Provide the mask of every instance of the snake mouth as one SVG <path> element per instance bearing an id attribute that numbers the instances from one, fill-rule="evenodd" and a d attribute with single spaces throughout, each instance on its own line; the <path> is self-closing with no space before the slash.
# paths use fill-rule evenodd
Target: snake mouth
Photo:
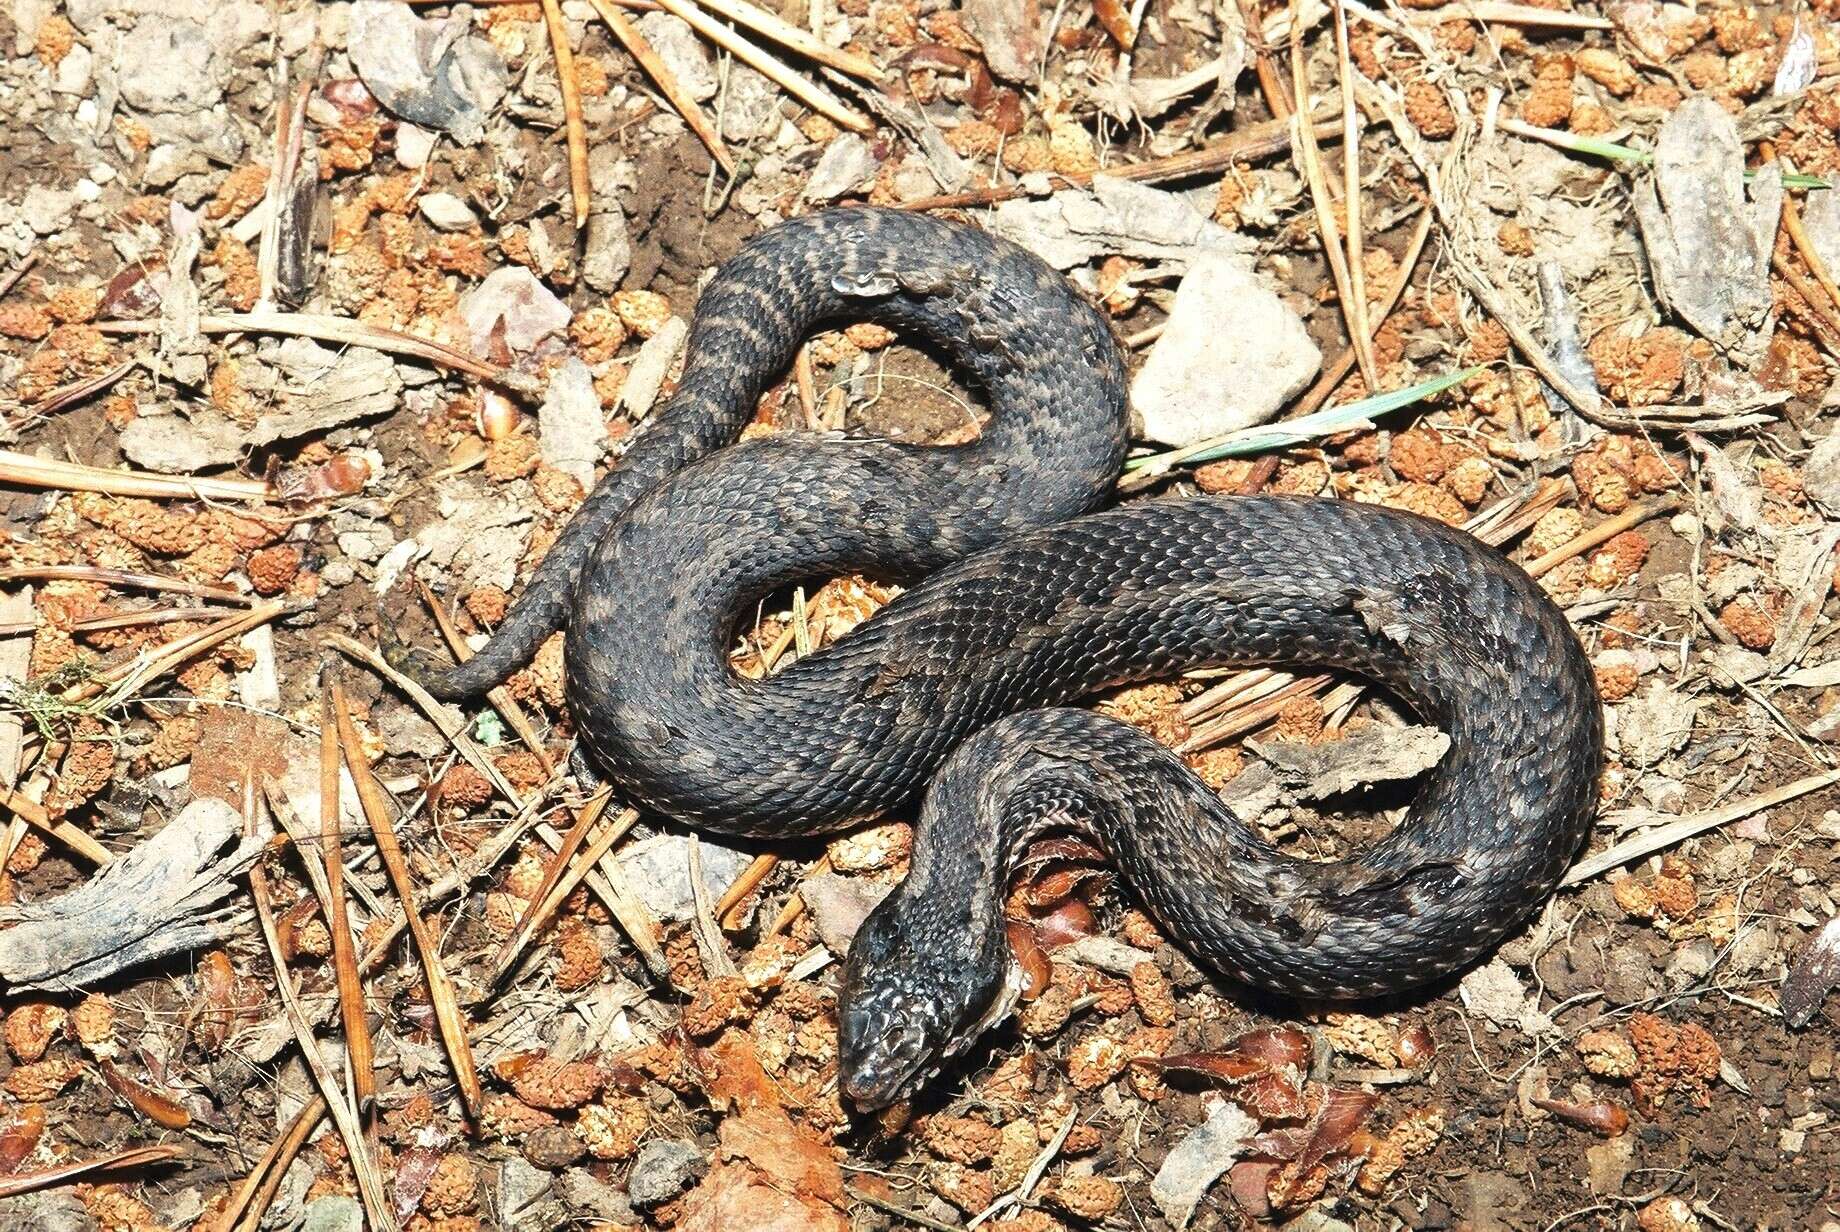
<path id="1" fill-rule="evenodd" d="M 991 1028 L 1003 1021 L 1016 1007 L 1027 979 L 1019 963 L 1009 960 L 995 994 L 976 1017 L 939 1040 L 929 1040 L 924 1016 L 902 1021 L 871 1042 L 866 1041 L 858 1048 L 844 1047 L 839 1066 L 839 1090 L 859 1112 L 877 1112 L 914 1095 Z"/>

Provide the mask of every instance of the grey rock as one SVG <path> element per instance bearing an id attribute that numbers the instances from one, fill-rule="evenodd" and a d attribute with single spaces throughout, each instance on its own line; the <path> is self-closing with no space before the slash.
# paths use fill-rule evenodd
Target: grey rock
<path id="1" fill-rule="evenodd" d="M 502 320 L 502 344 L 516 354 L 530 350 L 540 339 L 565 330 L 572 316 L 568 307 L 523 266 L 508 266 L 493 271 L 483 282 L 461 297 L 458 308 L 467 325 L 470 345 L 476 354 L 488 354 L 495 335 L 499 334 Z"/>
<path id="2" fill-rule="evenodd" d="M 968 30 L 980 42 L 991 73 L 1010 81 L 1033 81 L 1046 48 L 1046 32 L 1039 4 L 1032 0 L 965 0 L 963 19 Z"/>
<path id="3" fill-rule="evenodd" d="M 637 19 L 637 27 L 677 79 L 681 88 L 698 102 L 708 101 L 717 94 L 718 83 L 710 56 L 701 39 L 687 22 L 668 13 L 650 12 Z"/>
<path id="4" fill-rule="evenodd" d="M 361 1232 L 364 1226 L 364 1212 L 358 1200 L 347 1195 L 323 1195 L 306 1205 L 300 1232 Z"/>
<path id="5" fill-rule="evenodd" d="M 694 910 L 693 891 L 689 874 L 689 837 L 676 833 L 664 834 L 623 848 L 614 858 L 638 899 L 661 920 L 678 921 L 689 919 Z M 704 887 L 712 904 L 753 860 L 751 854 L 704 839 L 699 840 L 699 857 Z"/>
<path id="6" fill-rule="evenodd" d="M 1258 1122 L 1233 1103 L 1223 1099 L 1213 1105 L 1206 1120 L 1182 1138 L 1168 1154 L 1152 1182 L 1149 1192 L 1166 1219 L 1178 1229 L 1185 1228 L 1204 1194 L 1225 1171 L 1246 1152 L 1259 1130 Z"/>
<path id="7" fill-rule="evenodd" d="M 590 215 L 581 264 L 581 277 L 590 288 L 603 294 L 609 294 L 618 289 L 631 267 L 632 249 L 626 217 L 616 205 Z"/>
<path id="8" fill-rule="evenodd" d="M 166 188 L 177 182 L 181 177 L 201 174 L 209 170 L 210 164 L 202 152 L 187 144 L 166 143 L 154 147 L 150 152 L 142 179 L 148 188 Z"/>
<path id="9" fill-rule="evenodd" d="M 833 200 L 869 182 L 876 173 L 878 163 L 868 142 L 858 134 L 845 132 L 833 138 L 826 146 L 809 176 L 804 192 L 806 199 L 814 201 Z"/>
<path id="10" fill-rule="evenodd" d="M 1621 1134 L 1604 1142 L 1588 1147 L 1585 1152 L 1587 1177 L 1592 1192 L 1601 1195 L 1620 1194 L 1634 1161 L 1637 1134 Z"/>
<path id="11" fill-rule="evenodd" d="M 1814 445 L 1803 467 L 1803 487 L 1808 497 L 1831 512 L 1840 514 L 1840 431 L 1833 431 Z"/>
<path id="12" fill-rule="evenodd" d="M 635 420 L 643 418 L 651 409 L 676 358 L 688 337 L 688 326 L 680 316 L 672 316 L 655 335 L 644 342 L 628 367 L 628 375 L 619 395 L 619 405 L 631 413 Z"/>
<path id="13" fill-rule="evenodd" d="M 81 97 L 88 93 L 93 76 L 94 58 L 89 49 L 81 43 L 75 43 L 58 64 L 52 75 L 51 84 L 53 91 L 60 94 Z"/>
<path id="14" fill-rule="evenodd" d="M 578 1214 L 623 1226 L 638 1226 L 642 1221 L 625 1194 L 615 1187 L 599 1180 L 583 1169 L 569 1169 L 556 1178 L 555 1189 L 557 1196 Z"/>
<path id="15" fill-rule="evenodd" d="M 1734 974 L 1749 974 L 1761 971 L 1767 972 L 1783 960 L 1783 947 L 1772 924 L 1763 922 L 1740 933 L 1731 944 L 1726 960 L 1729 970 Z"/>
<path id="16" fill-rule="evenodd" d="M 1663 971 L 1663 979 L 1669 989 L 1678 992 L 1690 987 L 1710 973 L 1717 961 L 1717 952 L 1711 941 L 1700 938 L 1683 947 L 1670 956 Z"/>
<path id="17" fill-rule="evenodd" d="M 579 481 L 585 494 L 594 486 L 594 468 L 605 449 L 608 433 L 591 372 L 579 358 L 571 356 L 555 370 L 538 414 L 539 452 L 546 463 Z"/>
<path id="18" fill-rule="evenodd" d="M 460 231 L 470 229 L 478 224 L 477 217 L 469 206 L 460 198 L 452 193 L 438 192 L 423 195 L 418 200 L 418 208 L 431 225 L 441 231 Z"/>
<path id="19" fill-rule="evenodd" d="M 212 41 L 204 26 L 194 21 L 146 14 L 122 38 L 119 59 L 119 87 L 122 100 L 131 107 L 146 112 L 192 114 L 208 110 L 221 98 L 226 66 L 218 63 Z"/>
<path id="20" fill-rule="evenodd" d="M 64 6 L 68 18 L 77 29 L 92 34 L 104 20 L 123 25 L 125 19 L 157 21 L 179 19 L 203 26 L 210 43 L 219 56 L 229 57 L 274 30 L 275 20 L 268 7 L 258 0 L 218 0 L 208 5 L 192 0 L 69 0 Z"/>
<path id="21" fill-rule="evenodd" d="M 79 202 L 76 192 L 70 189 L 55 189 L 45 185 L 35 184 L 27 188 L 19 209 L 19 217 L 37 234 L 43 236 L 54 234 L 66 228 Z"/>
<path id="22" fill-rule="evenodd" d="M 708 1164 L 704 1152 L 692 1142 L 654 1139 L 642 1145 L 635 1156 L 627 1186 L 629 1199 L 636 1206 L 649 1207 L 673 1198 L 706 1171 Z"/>
<path id="23" fill-rule="evenodd" d="M 1695 721 L 1702 704 L 1702 700 L 1669 688 L 1664 682 L 1654 681 L 1646 691 L 1612 709 L 1617 746 L 1627 763 L 1640 768 L 1652 767 L 1667 755 L 1684 747 L 1691 736 Z"/>
<path id="24" fill-rule="evenodd" d="M 518 563 L 523 556 L 525 535 L 520 525 L 530 520 L 530 512 L 498 495 L 443 498 L 439 517 L 417 531 L 415 538 L 425 551 L 430 565 L 457 568 L 464 589 L 493 584 L 507 589 L 514 583 Z"/>
<path id="25" fill-rule="evenodd" d="M 1601 982 L 1602 992 L 1612 1002 L 1618 1004 L 1635 1004 L 1643 1001 L 1660 991 L 1660 982 L 1653 960 L 1640 946 L 1614 946 L 1609 950 Z"/>
<path id="26" fill-rule="evenodd" d="M 426 165 L 433 152 L 435 141 L 435 133 L 414 124 L 405 122 L 398 125 L 395 143 L 395 155 L 399 164 L 406 168 L 417 169 Z"/>
<path id="27" fill-rule="evenodd" d="M 99 1223 L 86 1209 L 70 1187 L 48 1189 L 0 1200 L 0 1227 L 13 1232 L 97 1232 Z"/>
<path id="28" fill-rule="evenodd" d="M 1268 421 L 1320 371 L 1321 354 L 1300 318 L 1254 270 L 1248 258 L 1207 252 L 1198 258 L 1180 283 L 1164 334 L 1157 340 L 1132 386 L 1132 403 L 1146 439 L 1178 448 Z M 1222 346 L 1221 338 L 1259 338 L 1257 347 Z"/>
<path id="29" fill-rule="evenodd" d="M 1516 1216 L 1526 1210 L 1531 1199 L 1527 1187 L 1513 1177 L 1498 1173 L 1476 1173 L 1465 1177 L 1461 1183 L 1462 1212 L 1473 1232 L 1518 1232 L 1526 1222 Z"/>
<path id="30" fill-rule="evenodd" d="M 1654 173 L 1632 196 L 1658 298 L 1696 331 L 1745 360 L 1760 358 L 1768 339 L 1768 317 L 1773 301 L 1769 283 L 1769 261 L 1784 192 L 1773 162 L 1746 187 L 1744 180 L 1744 154 L 1735 119 L 1708 96 L 1689 98 L 1667 118 L 1656 135 Z"/>
<path id="31" fill-rule="evenodd" d="M 259 391 L 266 406 L 253 424 L 242 424 L 211 408 L 198 408 L 189 419 L 174 415 L 145 416 L 132 422 L 119 437 L 124 454 L 141 466 L 171 474 L 235 463 L 253 447 L 389 413 L 395 407 L 403 385 L 391 360 L 380 352 L 354 347 L 339 352 L 304 338 L 289 338 L 265 356 L 273 367 L 246 366 L 251 378 L 269 382 Z"/>
<path id="32" fill-rule="evenodd" d="M 120 441 L 125 457 L 148 469 L 174 474 L 195 472 L 229 464 L 242 455 L 236 427 L 227 417 L 215 416 L 202 426 L 176 414 L 138 416 L 121 434 Z"/>
<path id="33" fill-rule="evenodd" d="M 483 138 L 486 119 L 506 94 L 510 80 L 507 66 L 489 42 L 471 32 L 468 17 L 457 14 L 445 20 L 422 20 L 407 6 L 391 0 L 357 0 L 351 7 L 348 39 L 351 58 L 361 79 L 387 110 L 418 125 L 447 133 L 463 144 L 474 145 Z"/>
<path id="34" fill-rule="evenodd" d="M 361 562 L 374 562 L 387 552 L 394 542 L 387 530 L 378 528 L 373 530 L 350 531 L 336 535 L 335 541 L 340 551 L 349 559 Z"/>
<path id="35" fill-rule="evenodd" d="M 1404 727 L 1367 727 L 1336 741 L 1314 744 L 1277 741 L 1247 742 L 1261 758 L 1277 766 L 1281 777 L 1293 785 L 1302 799 L 1321 800 L 1371 783 L 1409 779 L 1433 767 L 1449 748 L 1449 737 L 1434 727 L 1415 725 Z"/>
<path id="36" fill-rule="evenodd" d="M 385 705 L 374 710 L 379 734 L 392 754 L 435 758 L 448 751 L 451 747 L 448 741 L 435 726 L 413 707 L 406 705 Z"/>
<path id="37" fill-rule="evenodd" d="M 10 0 L 8 11 L 15 28 L 14 49 L 17 57 L 32 54 L 39 29 L 44 20 L 56 12 L 59 6 L 56 0 Z"/>
<path id="38" fill-rule="evenodd" d="M 1119 255 L 1186 268 L 1207 251 L 1250 254 L 1255 245 L 1210 219 L 1190 196 L 1111 176 L 1097 175 L 1090 191 L 1062 190 L 1040 200 L 1020 199 L 1000 203 L 993 215 L 992 230 L 1024 246 L 1059 269 L 1068 270 L 1106 256 Z"/>
<path id="39" fill-rule="evenodd" d="M 1284 1225 L 1285 1232 L 1354 1232 L 1353 1226 L 1330 1215 L 1318 1208 L 1311 1208 Z"/>
<path id="40" fill-rule="evenodd" d="M 531 1165 L 521 1156 L 514 1155 L 507 1157 L 500 1169 L 497 1203 L 502 1222 L 508 1227 L 516 1224 L 529 1213 L 550 1190 L 553 1179 L 550 1174 Z"/>
<path id="41" fill-rule="evenodd" d="M 850 942 L 866 917 L 890 891 L 890 887 L 869 884 L 860 878 L 842 877 L 832 873 L 821 873 L 806 878 L 801 884 L 801 896 L 811 911 L 819 937 L 834 954 L 847 953 Z"/>
<path id="42" fill-rule="evenodd" d="M 1804 194 L 1802 208 L 1802 222 L 1811 245 L 1830 271 L 1840 270 L 1840 195 L 1831 190 Z"/>
<path id="43" fill-rule="evenodd" d="M 744 65 L 736 64 L 731 68 L 720 115 L 721 134 L 727 138 L 740 143 L 769 138 L 778 131 L 783 118 L 779 110 L 780 93 L 777 86 L 759 72 Z"/>

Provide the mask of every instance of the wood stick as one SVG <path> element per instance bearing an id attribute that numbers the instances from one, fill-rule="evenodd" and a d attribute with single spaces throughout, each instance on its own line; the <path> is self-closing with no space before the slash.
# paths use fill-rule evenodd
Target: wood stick
<path id="1" fill-rule="evenodd" d="M 1372 348 L 1373 328 L 1369 321 L 1364 264 L 1364 244 L 1361 193 L 1359 123 L 1353 80 L 1355 69 L 1351 61 L 1346 13 L 1341 0 L 1334 0 L 1334 22 L 1342 103 L 1343 131 L 1350 136 L 1342 142 L 1345 210 L 1347 222 L 1347 261 L 1351 299 L 1347 316 L 1356 353 L 1371 392 L 1379 392 L 1376 380 L 1378 371 Z"/>
<path id="2" fill-rule="evenodd" d="M 884 75 L 874 62 L 862 56 L 830 47 L 814 35 L 787 22 L 777 15 L 744 0 L 696 0 L 700 5 L 787 48 L 848 75 L 871 82 L 880 82 Z"/>
<path id="3" fill-rule="evenodd" d="M 1332 275 L 1359 366 L 1371 392 L 1378 392 L 1377 377 L 1369 341 L 1358 327 L 1353 313 L 1354 299 L 1340 233 L 1332 209 L 1333 203 L 1313 130 L 1297 121 L 1296 116 L 1311 114 L 1307 72 L 1304 62 L 1302 39 L 1295 37 L 1301 0 L 1289 0 L 1293 35 L 1291 46 L 1291 70 L 1296 114 L 1292 116 L 1293 154 L 1302 171 L 1312 199 L 1323 250 Z M 1354 136 L 1344 129 L 1345 144 Z"/>
<path id="4" fill-rule="evenodd" d="M 542 8 L 555 62 L 563 105 L 575 226 L 578 232 L 587 224 L 591 202 L 586 131 L 582 110 L 579 81 L 576 75 L 573 51 L 569 44 L 567 27 L 558 0 L 542 0 Z"/>
<path id="5" fill-rule="evenodd" d="M 730 176 L 736 175 L 736 166 L 732 156 L 696 101 L 691 97 L 642 33 L 615 5 L 614 0 L 589 0 L 596 12 L 631 56 L 654 81 L 666 98 Z"/>
<path id="6" fill-rule="evenodd" d="M 149 472 L 110 469 L 36 457 L 11 450 L 0 450 L 0 482 L 33 487 L 98 492 L 111 495 L 179 499 L 268 500 L 274 496 L 274 489 L 264 481 L 162 475 Z"/>
<path id="7" fill-rule="evenodd" d="M 727 26 L 710 18 L 704 11 L 685 0 L 658 0 L 665 10 L 685 21 L 704 36 L 774 81 L 805 104 L 844 128 L 861 133 L 871 132 L 875 126 L 871 120 L 847 107 L 833 95 L 796 73 L 776 58 L 765 52 Z"/>
<path id="8" fill-rule="evenodd" d="M 364 990 L 344 894 L 344 873 L 341 838 L 339 715 L 347 709 L 342 688 L 329 665 L 321 671 L 320 725 L 320 834 L 325 875 L 326 901 L 323 906 L 330 935 L 341 1017 L 352 1079 L 354 1103 L 361 1116 L 367 1114 L 376 1096 L 374 1046 L 366 1016 Z"/>
<path id="9" fill-rule="evenodd" d="M 334 706 L 339 739 L 348 770 L 357 786 L 360 804 L 373 833 L 376 846 L 400 902 L 411 937 L 422 962 L 425 980 L 443 1043 L 453 1067 L 458 1088 L 470 1118 L 477 1122 L 483 1109 L 484 1097 L 455 990 L 442 962 L 438 941 L 422 919 L 409 869 L 389 813 L 389 806 L 361 745 L 348 711 L 339 706 L 343 695 L 334 692 Z"/>
<path id="10" fill-rule="evenodd" d="M 451 346 L 392 329 L 367 325 L 351 319 L 317 314 L 285 312 L 208 314 L 199 318 L 198 327 L 202 334 L 252 332 L 302 336 L 345 345 L 355 345 L 408 356 L 489 380 L 524 393 L 534 388 L 525 377 Z M 158 333 L 163 324 L 157 320 L 115 320 L 94 322 L 94 328 L 105 335 Z"/>

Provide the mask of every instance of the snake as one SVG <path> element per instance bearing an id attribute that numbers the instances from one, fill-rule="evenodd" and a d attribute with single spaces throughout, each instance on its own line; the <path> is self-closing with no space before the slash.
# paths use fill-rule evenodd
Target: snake
<path id="1" fill-rule="evenodd" d="M 767 227 L 719 267 L 698 297 L 679 382 L 565 526 L 496 630 L 472 658 L 447 666 L 390 639 L 389 654 L 437 697 L 465 699 L 498 684 L 563 628 L 565 693 L 585 771 L 612 782 L 631 804 L 709 833 L 772 839 L 838 833 L 918 800 L 908 874 L 862 921 L 845 955 L 838 996 L 839 1090 L 865 1112 L 909 1099 L 1014 1007 L 1023 984 L 1005 929 L 1005 889 L 1040 836 L 1073 833 L 1102 850 L 1166 936 L 1226 979 L 1308 1001 L 1366 1000 L 1433 983 L 1478 961 L 1539 910 L 1588 836 L 1603 762 L 1603 716 L 1590 661 L 1565 615 L 1522 568 L 1462 530 L 1411 513 L 1331 497 L 1161 495 L 1110 503 L 1129 444 L 1126 366 L 1108 318 L 1064 276 L 1022 247 L 965 223 L 865 205 L 821 210 Z M 1322 667 L 1368 679 L 1449 738 L 1402 823 L 1345 859 L 1312 860 L 1281 851 L 1144 730 L 1074 704 L 1115 686 L 1253 664 Z M 806 340 L 823 325 L 872 320 L 936 349 L 986 405 L 989 419 L 969 444 L 935 446 L 825 432 L 742 433 Z M 731 665 L 743 621 L 776 592 L 853 572 L 888 579 L 904 589 L 842 637 L 756 680 Z"/>

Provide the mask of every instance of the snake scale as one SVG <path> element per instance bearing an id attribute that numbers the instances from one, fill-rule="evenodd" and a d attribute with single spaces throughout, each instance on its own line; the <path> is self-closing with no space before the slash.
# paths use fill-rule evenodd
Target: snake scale
<path id="1" fill-rule="evenodd" d="M 924 791 L 910 875 L 865 921 L 847 956 L 840 995 L 840 1084 L 859 1108 L 878 1108 L 910 1095 L 1011 1005 L 1016 983 L 1001 910 L 1006 882 L 1032 839 L 1048 831 L 1082 833 L 1105 850 L 1167 933 L 1224 975 L 1306 999 L 1388 994 L 1458 971 L 1514 931 L 1551 893 L 1588 831 L 1603 754 L 1602 716 L 1590 665 L 1566 620 L 1524 571 L 1461 531 L 1410 514 L 1336 500 L 1271 497 L 1144 499 L 1101 512 L 1126 451 L 1125 368 L 1106 321 L 1066 280 L 1021 248 L 965 225 L 892 211 L 848 207 L 770 227 L 720 268 L 700 297 L 681 383 L 565 529 L 488 645 L 461 666 L 414 662 L 414 674 L 438 696 L 464 698 L 499 682 L 565 624 L 568 702 L 588 758 L 631 802 L 711 832 L 770 837 L 835 832 Z M 1062 705 L 1106 687 L 1219 664 L 1332 666 L 1379 682 L 1450 736 L 1406 823 L 1350 859 L 1314 863 L 1282 853 L 1236 817 L 1172 754 L 1129 725 Z M 973 444 L 938 448 L 790 432 L 734 444 L 762 394 L 817 325 L 871 318 L 933 341 L 987 399 L 991 421 Z M 913 584 L 841 640 L 759 681 L 732 672 L 728 657 L 741 618 L 774 589 L 854 570 Z"/>

